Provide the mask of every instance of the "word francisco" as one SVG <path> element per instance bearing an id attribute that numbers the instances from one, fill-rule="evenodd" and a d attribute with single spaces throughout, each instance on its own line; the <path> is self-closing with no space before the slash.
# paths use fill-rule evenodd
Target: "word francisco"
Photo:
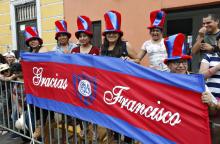
<path id="1" fill-rule="evenodd" d="M 133 113 L 138 114 L 147 118 L 150 118 L 151 120 L 160 121 L 165 124 L 169 124 L 172 126 L 174 126 L 180 123 L 181 121 L 179 112 L 173 113 L 170 111 L 165 111 L 165 108 L 157 108 L 159 107 L 154 108 L 153 106 L 146 106 L 146 105 L 141 103 L 134 100 L 129 100 L 129 99 L 124 97 L 122 94 L 123 91 L 126 91 L 130 89 L 129 87 L 121 86 L 115 86 L 112 91 L 106 91 L 105 90 L 103 99 L 105 103 L 109 105 L 113 105 L 117 103 L 119 103 L 121 108 L 124 108 Z M 160 101 L 157 101 L 158 105 L 160 105 Z"/>

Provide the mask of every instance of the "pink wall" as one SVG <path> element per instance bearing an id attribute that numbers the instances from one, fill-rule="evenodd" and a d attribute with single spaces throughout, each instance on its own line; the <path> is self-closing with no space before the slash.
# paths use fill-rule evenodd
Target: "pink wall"
<path id="1" fill-rule="evenodd" d="M 93 21 L 102 20 L 102 32 L 105 27 L 103 15 L 109 10 L 115 10 L 120 12 L 122 16 L 122 30 L 124 33 L 124 39 L 130 42 L 133 48 L 137 51 L 139 50 L 145 40 L 149 39 L 149 32 L 147 28 L 149 24 L 149 15 L 152 10 L 161 9 L 167 10 L 168 9 L 173 9 L 180 8 L 184 9 L 184 7 L 198 7 L 201 5 L 208 5 L 212 4 L 219 3 L 220 1 L 214 0 L 64 0 L 64 14 L 67 21 L 69 30 L 73 35 L 71 39 L 74 41 L 77 41 L 74 34 L 77 29 L 76 20 L 77 16 L 81 15 L 85 15 L 89 17 Z"/>
<path id="2" fill-rule="evenodd" d="M 134 48 L 138 50 L 141 46 L 144 41 L 149 38 L 147 27 L 149 24 L 149 15 L 150 11 L 157 9 L 160 9 L 161 4 L 161 0 L 147 1 L 149 0 L 137 0 L 139 1 L 133 0 L 64 0 L 64 12 L 65 18 L 68 22 L 70 32 L 74 33 L 77 29 L 76 24 L 76 19 L 78 15 L 85 15 L 89 17 L 92 21 L 101 20 L 102 22 L 102 29 L 103 31 L 105 27 L 103 14 L 109 10 L 115 10 L 120 12 L 122 16 L 122 26 L 121 28 L 124 33 L 124 39 L 125 39 L 130 42 L 133 47 Z M 74 39 L 75 41 L 75 36 Z"/>
<path id="3" fill-rule="evenodd" d="M 189 7 L 197 7 L 201 5 L 208 5 L 218 3 L 220 3 L 220 1 L 218 0 L 162 0 L 161 7 L 165 9 L 170 8 L 168 9 L 173 8 Z"/>

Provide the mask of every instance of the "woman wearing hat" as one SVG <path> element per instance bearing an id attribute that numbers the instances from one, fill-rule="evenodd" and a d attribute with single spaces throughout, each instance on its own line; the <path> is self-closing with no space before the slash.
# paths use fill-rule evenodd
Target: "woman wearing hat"
<path id="1" fill-rule="evenodd" d="M 95 55 L 99 55 L 99 48 L 96 47 L 91 44 L 91 41 L 93 34 L 91 30 L 92 23 L 91 23 L 90 19 L 86 16 L 78 16 L 77 19 L 77 23 L 78 31 L 74 33 L 79 42 L 79 46 L 75 48 L 70 52 L 73 53 L 79 53 Z M 79 124 L 81 129 L 80 133 L 80 137 L 82 138 L 84 134 L 83 133 L 83 126 L 82 121 L 78 120 L 77 119 L 77 124 Z M 91 134 L 92 133 L 88 132 L 88 135 L 87 133 L 89 143 L 92 142 L 91 135 Z M 88 131 L 90 131 L 91 129 L 88 129 Z M 89 126 L 92 126 L 90 123 Z"/>
<path id="2" fill-rule="evenodd" d="M 67 24 L 65 20 L 57 20 L 55 23 L 56 28 L 56 32 L 55 39 L 57 40 L 57 44 L 54 48 L 53 51 L 61 53 L 71 53 L 72 49 L 76 47 L 77 47 L 77 45 L 73 43 L 70 43 L 69 40 L 71 37 L 71 32 L 70 34 L 67 30 Z"/>
<path id="3" fill-rule="evenodd" d="M 12 51 L 8 51 L 10 52 L 6 52 L 6 53 L 2 55 L 4 56 L 6 61 L 9 66 L 10 66 L 17 61 L 17 60 L 14 53 Z"/>
<path id="4" fill-rule="evenodd" d="M 78 30 L 75 34 L 76 37 L 79 41 L 80 46 L 75 48 L 70 52 L 73 53 L 82 53 L 86 54 L 99 55 L 99 48 L 96 47 L 91 44 L 91 40 L 93 35 L 91 29 L 91 22 L 89 18 L 85 16 L 80 16 L 77 18 L 77 22 Z"/>
<path id="5" fill-rule="evenodd" d="M 48 52 L 47 48 L 46 47 L 42 47 L 43 43 L 43 42 L 42 38 L 40 38 L 36 27 L 30 26 L 26 26 L 25 31 L 25 42 L 26 44 L 29 48 L 29 52 L 36 53 Z M 40 134 L 40 129 L 37 125 L 37 127 L 33 127 L 34 133 L 33 132 L 33 137 L 37 139 L 38 137 L 39 139 L 41 132 Z M 36 120 L 39 121 L 40 121 L 40 109 L 36 107 L 34 111 L 33 108 L 32 106 L 31 109 L 31 117 L 33 113 L 35 110 L 36 114 Z M 44 124 L 46 122 L 47 112 L 46 110 L 43 110 L 43 120 Z"/>
<path id="6" fill-rule="evenodd" d="M 123 32 L 120 30 L 121 26 L 121 15 L 119 12 L 111 10 L 104 14 L 105 22 L 106 26 L 106 30 L 103 32 L 104 40 L 103 44 L 101 48 L 101 55 L 115 57 L 120 58 L 129 59 L 136 62 L 136 52 L 132 50 L 130 44 L 127 42 L 122 40 Z"/>
<path id="7" fill-rule="evenodd" d="M 101 48 L 101 55 L 106 56 L 114 57 L 131 60 L 132 61 L 137 62 L 136 56 L 137 56 L 136 52 L 131 49 L 131 45 L 127 42 L 122 40 L 123 33 L 121 30 L 121 15 L 119 12 L 112 10 L 104 14 L 104 16 L 106 27 L 105 31 L 103 32 L 104 40 L 103 44 Z M 114 133 L 114 140 L 116 140 L 116 141 L 120 139 L 118 133 Z M 131 142 L 132 140 L 130 138 L 126 137 L 125 138 L 124 142 Z"/>
<path id="8" fill-rule="evenodd" d="M 4 80 L 5 82 L 6 78 L 10 77 L 11 73 L 10 72 L 10 68 L 8 64 L 0 64 L 0 80 Z"/>
<path id="9" fill-rule="evenodd" d="M 36 27 L 27 26 L 25 29 L 25 42 L 26 44 L 29 48 L 29 52 L 37 53 L 40 52 L 47 52 L 47 49 L 44 47 L 42 47 L 43 41 L 39 36 L 38 32 Z"/>
<path id="10" fill-rule="evenodd" d="M 147 28 L 151 31 L 150 32 L 151 39 L 144 42 L 140 51 L 138 54 L 138 57 L 140 61 L 143 59 L 146 54 L 147 54 L 147 58 L 149 62 L 151 68 L 162 71 L 168 71 L 168 67 L 163 63 L 163 61 L 166 57 L 166 50 L 165 46 L 163 42 L 164 41 L 163 36 L 163 29 L 166 15 L 164 11 L 159 10 L 155 10 L 150 13 L 150 19 L 151 25 Z"/>

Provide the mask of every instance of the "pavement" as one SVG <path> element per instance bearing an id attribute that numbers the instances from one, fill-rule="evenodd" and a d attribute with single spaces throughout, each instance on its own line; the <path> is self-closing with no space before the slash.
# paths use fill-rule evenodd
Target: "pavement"
<path id="1" fill-rule="evenodd" d="M 0 144 L 29 144 L 24 142 L 23 141 L 21 137 L 11 138 L 11 135 L 14 133 L 10 132 L 6 132 L 8 133 L 2 134 L 4 135 L 0 134 Z"/>

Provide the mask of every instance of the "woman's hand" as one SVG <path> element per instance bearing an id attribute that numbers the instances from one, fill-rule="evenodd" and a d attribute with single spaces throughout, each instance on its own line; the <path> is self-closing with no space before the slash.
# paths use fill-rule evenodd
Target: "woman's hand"
<path id="1" fill-rule="evenodd" d="M 210 104 L 212 103 L 212 99 L 210 93 L 206 91 L 207 92 L 203 92 L 202 95 L 202 97 L 201 98 L 203 103 Z"/>

